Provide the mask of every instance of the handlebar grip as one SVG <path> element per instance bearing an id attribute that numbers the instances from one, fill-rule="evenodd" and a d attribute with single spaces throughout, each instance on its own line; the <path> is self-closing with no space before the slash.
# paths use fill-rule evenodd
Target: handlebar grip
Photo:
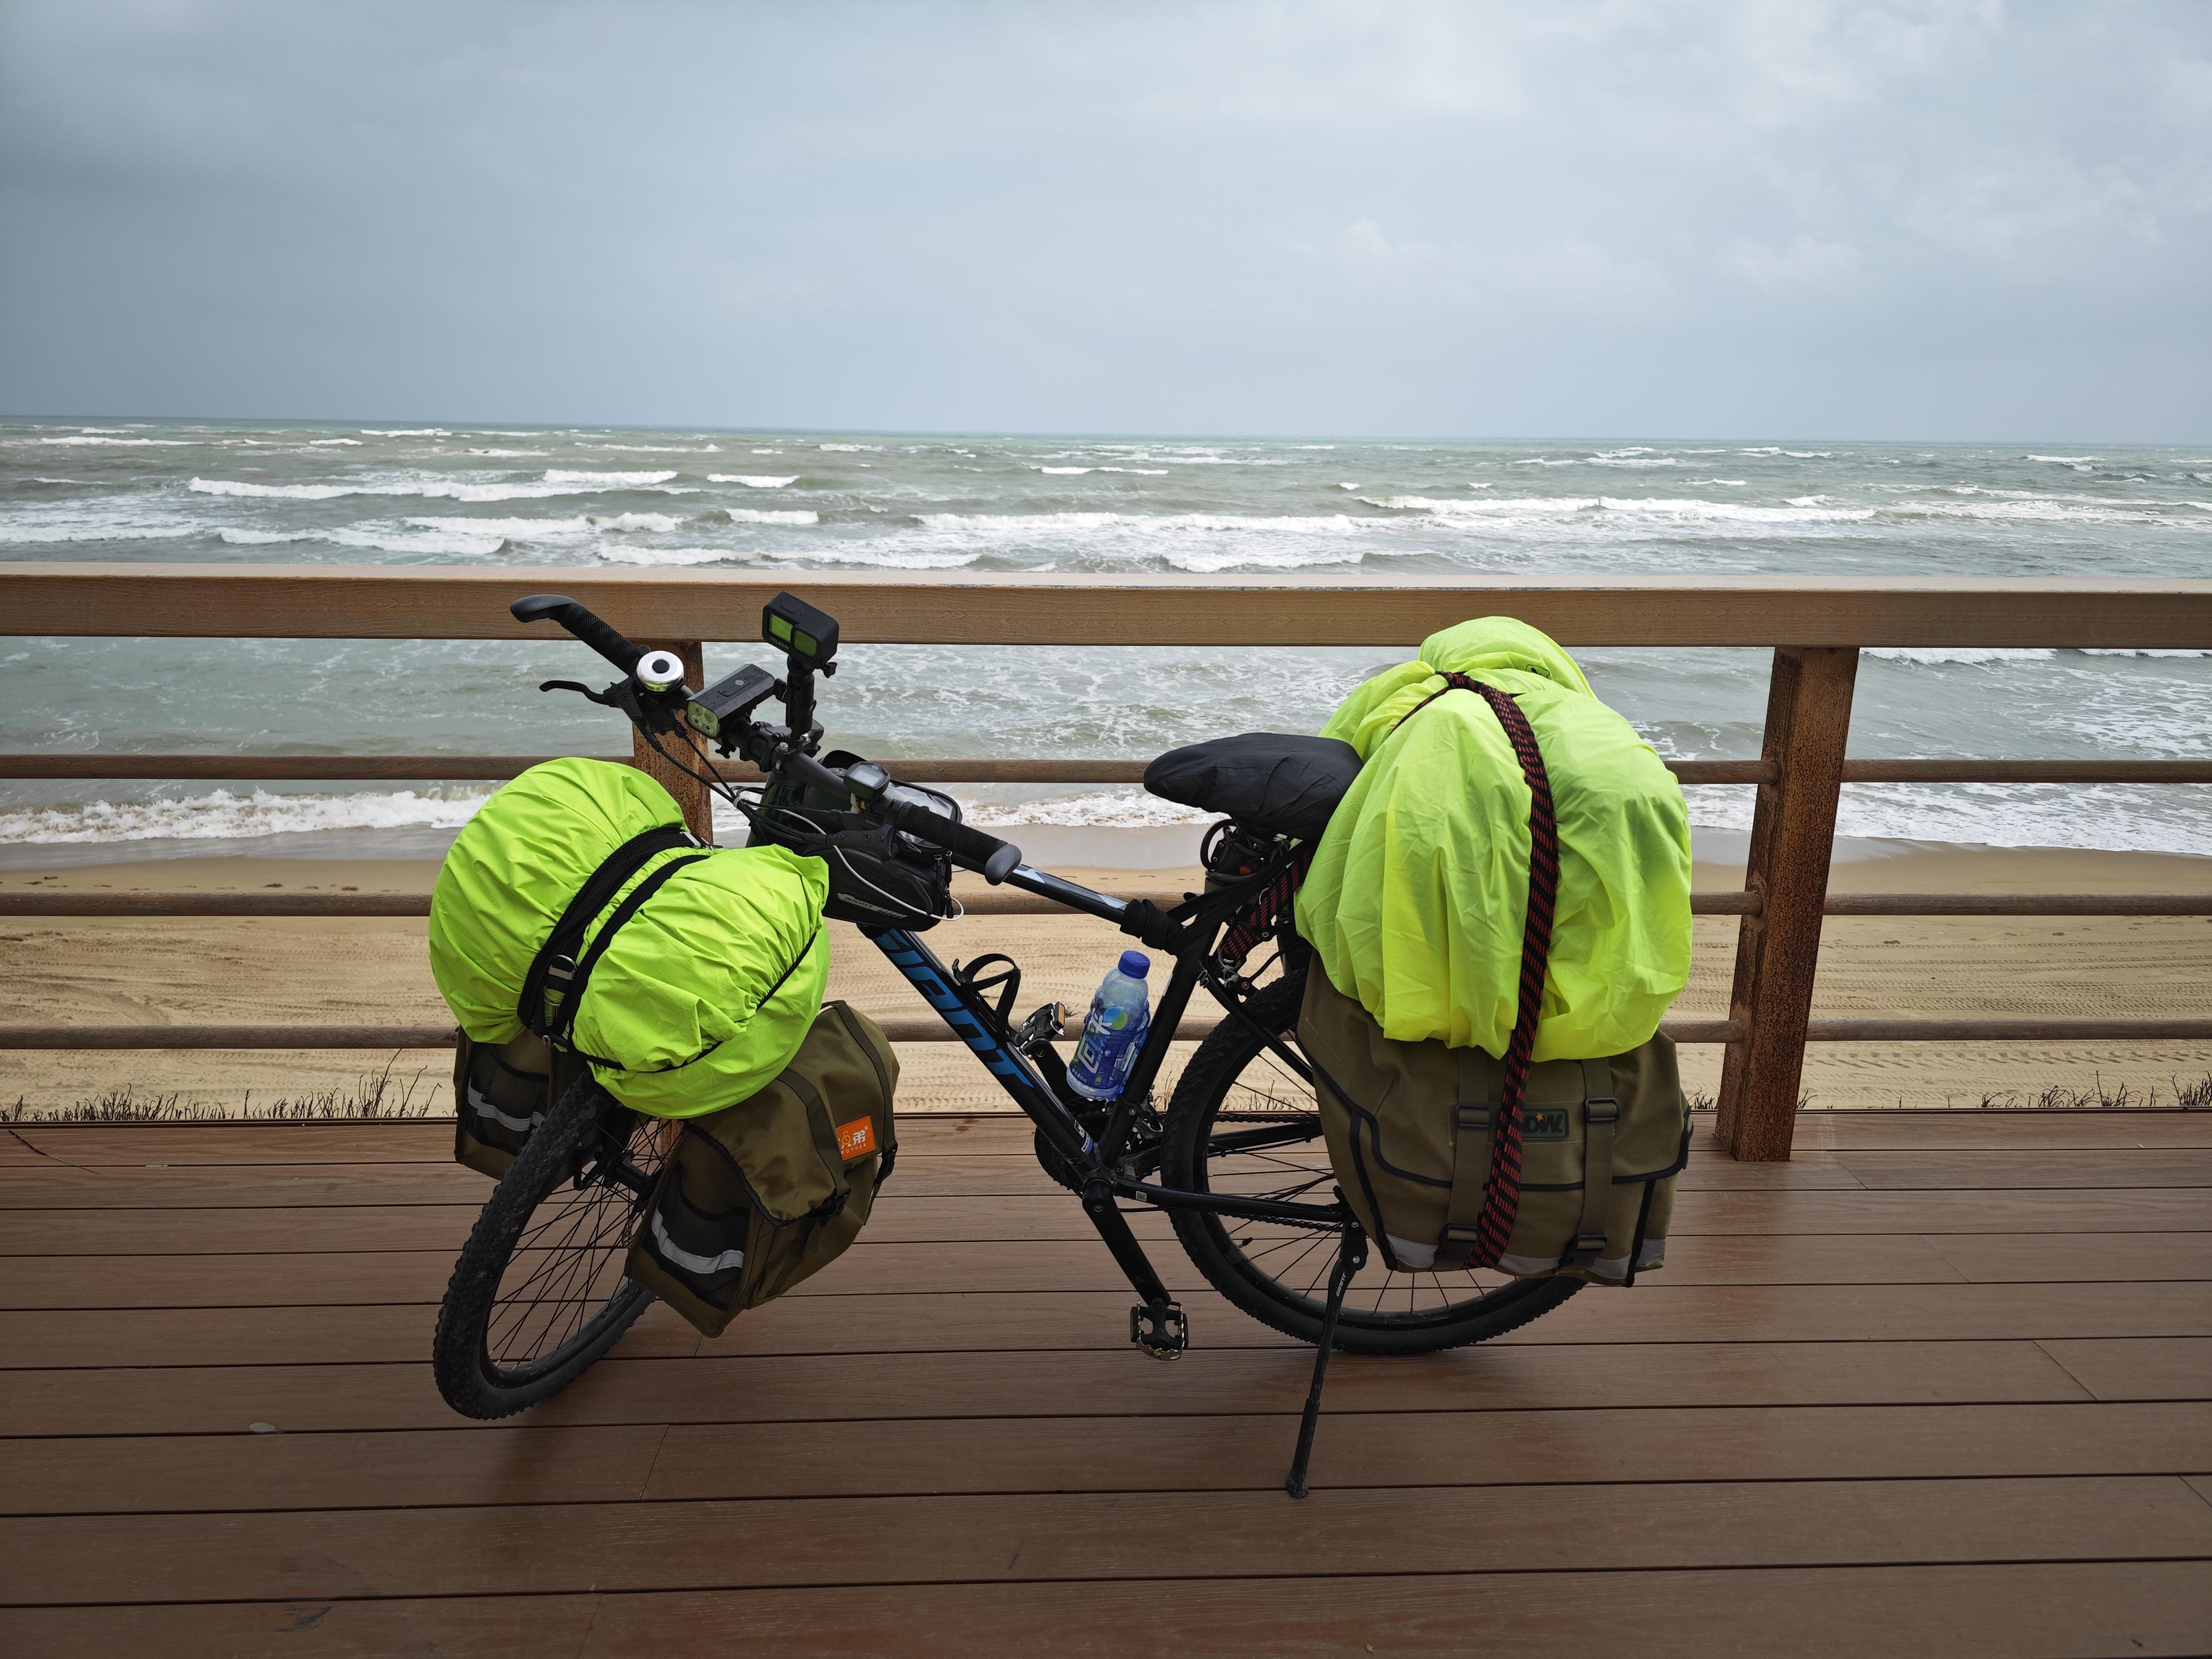
<path id="1" fill-rule="evenodd" d="M 977 865 L 991 884 L 1000 884 L 1021 861 L 1019 848 L 923 807 L 907 802 L 885 802 L 878 808 L 898 829 L 944 848 Z"/>
<path id="2" fill-rule="evenodd" d="M 511 613 L 518 621 L 526 623 L 543 619 L 551 619 L 597 652 L 625 675 L 633 673 L 644 650 L 580 604 L 562 594 L 538 594 L 520 599 L 510 605 Z"/>

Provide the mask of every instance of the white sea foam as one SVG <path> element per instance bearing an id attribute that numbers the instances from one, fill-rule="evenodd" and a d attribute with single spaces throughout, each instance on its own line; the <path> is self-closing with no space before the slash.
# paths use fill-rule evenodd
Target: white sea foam
<path id="1" fill-rule="evenodd" d="M 472 447 L 466 452 L 471 456 L 514 459 L 532 459 L 547 457 L 551 452 L 539 450 L 522 450 L 495 447 Z"/>
<path id="2" fill-rule="evenodd" d="M 194 492 L 219 495 L 317 500 L 371 493 L 421 493 L 417 490 L 380 491 L 369 489 L 333 484 L 289 484 L 270 485 L 245 481 L 195 478 L 190 479 L 187 488 Z"/>
<path id="3" fill-rule="evenodd" d="M 543 476 L 548 483 L 579 484 L 592 489 L 613 489 L 653 485 L 665 483 L 678 475 L 672 470 L 617 472 L 596 472 L 550 468 Z"/>
<path id="4" fill-rule="evenodd" d="M 77 434 L 74 435 L 41 437 L 36 441 L 43 445 L 61 446 L 167 447 L 202 447 L 207 440 L 166 440 L 149 438 L 114 436 L 101 434 Z"/>
<path id="5" fill-rule="evenodd" d="M 599 442 L 588 444 L 581 447 L 613 452 L 653 453 L 719 453 L 719 446 L 709 444 L 702 446 L 656 446 Z"/>
<path id="6" fill-rule="evenodd" d="M 1976 665 L 2013 661 L 2049 660 L 2057 654 L 2053 648 L 1911 647 L 1867 647 L 1866 655 L 1921 665 Z"/>
<path id="7" fill-rule="evenodd" d="M 780 477 L 769 475 L 727 475 L 708 474 L 710 483 L 735 483 L 755 489 L 775 489 L 786 487 L 796 482 L 799 475 Z"/>
<path id="8" fill-rule="evenodd" d="M 745 559 L 746 555 L 739 550 L 702 547 L 670 548 L 639 544 L 605 543 L 594 550 L 597 556 L 603 561 L 647 567 L 686 566 Z"/>
<path id="9" fill-rule="evenodd" d="M 204 527 L 195 520 L 129 506 L 118 509 L 103 506 L 95 499 L 93 502 L 61 501 L 14 507 L 0 521 L 0 545 L 22 545 L 40 544 L 164 539 L 198 534 Z"/>
<path id="10" fill-rule="evenodd" d="M 341 437 L 331 439 L 309 441 L 308 447 L 362 447 L 360 439 Z"/>
<path id="11" fill-rule="evenodd" d="M 963 811 L 963 821 L 985 828 L 1005 828 L 1028 825 L 1103 827 L 1160 827 L 1207 823 L 1218 815 L 1202 812 L 1133 789 L 1103 789 L 1069 795 L 1052 796 L 1017 803 L 975 802 Z"/>
<path id="12" fill-rule="evenodd" d="M 1060 476 L 1077 476 L 1086 475 L 1097 469 L 1088 466 L 1060 466 L 1040 465 L 1037 470 L 1042 474 Z"/>
<path id="13" fill-rule="evenodd" d="M 549 470 L 539 482 L 471 483 L 441 475 L 420 474 L 343 483 L 265 484 L 250 481 L 192 477 L 186 487 L 193 492 L 217 495 L 301 500 L 326 500 L 359 495 L 441 498 L 474 503 L 545 498 L 611 490 L 650 490 L 663 494 L 698 493 L 694 489 L 664 483 L 677 476 L 673 471 L 608 473 Z"/>
<path id="14" fill-rule="evenodd" d="M 1358 482 L 1339 482 L 1335 487 L 1346 491 L 1352 491 L 1356 490 L 1361 487 Z"/>
<path id="15" fill-rule="evenodd" d="M 2147 792 L 2109 786 L 1940 786 L 1846 784 L 1842 790 L 1836 832 L 1844 836 L 1954 842 L 2010 848 L 2068 847 L 2088 849 L 2212 854 L 2212 811 L 2198 811 L 2173 817 L 2148 811 Z M 1752 792 L 1717 787 L 1685 788 L 1693 826 L 1746 830 L 1751 825 Z M 2166 795 L 2201 793 L 2194 788 L 2166 786 Z"/>
<path id="16" fill-rule="evenodd" d="M 819 523 L 819 513 L 806 509 L 758 509 L 726 507 L 718 509 L 731 523 L 770 525 L 807 526 Z"/>
<path id="17" fill-rule="evenodd" d="M 344 527 L 281 532 L 265 532 L 228 526 L 218 532 L 220 539 L 229 544 L 251 545 L 315 543 L 379 551 L 429 556 L 484 556 L 499 552 L 505 546 L 505 538 L 478 530 L 465 531 L 441 528 L 427 532 L 396 526 L 368 524 Z"/>
<path id="18" fill-rule="evenodd" d="M 2094 458 L 2091 456 L 2077 456 L 2072 457 L 2036 454 L 2029 454 L 2024 458 L 2039 463 L 2063 465 L 2079 471 L 2094 471 Z"/>
<path id="19" fill-rule="evenodd" d="M 676 530 L 680 520 L 671 515 L 650 513 L 624 513 L 617 515 L 590 517 L 589 521 L 593 527 L 602 531 L 632 532 L 666 533 Z"/>
<path id="20" fill-rule="evenodd" d="M 1205 574 L 1234 568 L 1278 569 L 1360 562 L 1378 533 L 1388 535 L 1389 521 L 1348 515 L 1247 515 L 1193 513 L 1155 514 L 1077 511 L 1030 514 L 929 514 L 919 518 L 928 538 L 905 538 L 894 545 L 878 544 L 893 564 L 917 553 L 957 550 L 964 558 L 1020 549 L 1107 568 L 1133 560 L 1155 561 L 1170 568 Z M 826 550 L 809 550 L 809 556 L 834 556 Z"/>
<path id="21" fill-rule="evenodd" d="M 586 516 L 547 519 L 448 517 L 410 517 L 405 522 L 410 526 L 454 533 L 542 542 L 567 539 L 589 533 L 592 521 Z"/>
<path id="22" fill-rule="evenodd" d="M 366 435 L 392 437 L 434 437 L 442 438 L 453 435 L 448 430 L 441 428 L 384 429 L 360 428 L 361 432 Z"/>
<path id="23" fill-rule="evenodd" d="M 0 843 L 53 844 L 166 839 L 216 840 L 297 832 L 354 829 L 458 828 L 473 816 L 490 792 L 455 790 L 332 795 L 279 795 L 257 790 L 246 796 L 219 789 L 204 795 L 158 800 L 0 809 Z"/>
<path id="24" fill-rule="evenodd" d="M 827 544 L 806 548 L 805 557 L 808 563 L 848 564 L 877 568 L 919 570 L 957 568 L 971 563 L 982 556 L 982 550 L 929 550 L 855 542 Z"/>
<path id="25" fill-rule="evenodd" d="M 884 446 L 844 442 L 822 442 L 817 445 L 817 449 L 826 452 L 858 452 L 874 453 L 882 451 Z M 754 453 L 772 453 L 757 451 Z"/>
<path id="26" fill-rule="evenodd" d="M 1102 465 L 1092 470 L 1105 472 L 1110 472 L 1141 476 L 1161 477 L 1169 476 L 1166 468 L 1150 468 L 1119 465 Z"/>
<path id="27" fill-rule="evenodd" d="M 1471 500 L 1405 495 L 1361 499 L 1384 509 L 1426 512 L 1444 519 L 1457 517 L 1486 520 L 1524 518 L 1557 518 L 1594 511 L 1631 520 L 1675 524 L 1778 525 L 1852 522 L 1873 519 L 1876 510 L 1796 505 L 1775 507 L 1692 498 L 1533 497 L 1492 497 Z"/>

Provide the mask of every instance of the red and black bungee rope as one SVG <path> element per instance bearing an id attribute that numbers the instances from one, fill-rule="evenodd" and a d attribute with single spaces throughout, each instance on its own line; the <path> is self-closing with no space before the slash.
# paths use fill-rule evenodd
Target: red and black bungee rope
<path id="1" fill-rule="evenodd" d="M 1446 673 L 1444 688 L 1417 704 L 1406 718 L 1452 689 L 1475 692 L 1487 702 L 1508 735 L 1530 792 L 1530 872 L 1516 1023 L 1506 1047 L 1499 1112 L 1484 1203 L 1477 1225 L 1478 1238 L 1467 1266 L 1496 1266 L 1514 1229 L 1522 1180 L 1523 1117 L 1522 1108 L 1540 1016 L 1555 910 L 1559 866 L 1557 828 L 1547 774 L 1533 729 L 1514 700 L 1504 691 L 1458 673 Z"/>
<path id="2" fill-rule="evenodd" d="M 1231 972 L 1239 969 L 1286 906 L 1291 903 L 1312 861 L 1316 843 L 1310 842 L 1300 848 L 1291 863 L 1261 895 L 1239 912 L 1225 932 L 1215 959 Z"/>

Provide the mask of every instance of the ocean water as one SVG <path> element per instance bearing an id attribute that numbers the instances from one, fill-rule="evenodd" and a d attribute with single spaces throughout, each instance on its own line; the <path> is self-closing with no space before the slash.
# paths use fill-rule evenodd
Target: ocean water
<path id="1" fill-rule="evenodd" d="M 893 436 L 587 428 L 0 422 L 0 559 L 1170 574 L 2212 576 L 2212 452 L 1777 442 L 1477 443 Z M 580 646 L 540 643 L 0 640 L 0 745 L 9 751 L 622 752 L 619 721 L 570 697 L 538 696 L 535 684 L 597 671 Z M 1146 756 L 1200 737 L 1255 728 L 1311 731 L 1364 675 L 1411 653 L 1377 649 L 848 647 L 821 717 L 840 744 L 885 755 Z M 1862 663 L 1851 750 L 1862 756 L 2212 757 L 2212 658 L 2201 652 L 1871 651 Z M 212 851 L 312 842 L 362 850 L 434 846 L 477 805 L 481 787 L 15 782 L 0 787 L 0 859 Z M 2212 854 L 2212 788 L 1853 786 L 1842 809 L 1845 835 Z M 1761 651 L 1593 649 L 1578 653 L 1600 693 L 1671 757 L 1739 758 L 1757 753 L 1768 654 Z M 1188 816 L 1127 790 L 961 791 L 981 822 L 1133 826 Z M 1691 790 L 1698 824 L 1739 830 L 1749 822 L 1745 789 Z M 724 672 L 748 654 L 741 645 L 709 647 L 709 672 Z"/>

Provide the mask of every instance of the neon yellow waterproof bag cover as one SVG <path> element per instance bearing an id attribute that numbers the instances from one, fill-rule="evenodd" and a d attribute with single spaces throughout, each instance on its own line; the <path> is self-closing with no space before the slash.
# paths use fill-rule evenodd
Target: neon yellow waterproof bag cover
<path id="1" fill-rule="evenodd" d="M 822 915 L 828 876 L 823 861 L 780 848 L 702 848 L 677 842 L 640 863 L 586 927 L 577 957 L 591 956 L 611 921 L 629 908 L 598 956 L 579 998 L 568 1039 L 605 1088 L 623 1104 L 659 1117 L 691 1117 L 747 1099 L 781 1071 L 805 1039 L 821 1006 L 830 957 Z M 681 828 L 682 814 L 667 792 L 640 769 L 573 757 L 534 766 L 498 791 L 458 835 L 434 889 L 428 933 L 432 974 L 466 1037 L 477 1044 L 509 1043 L 526 1030 L 518 1006 L 533 962 L 570 902 L 617 849 L 657 827 Z M 658 878 L 646 901 L 632 908 L 625 902 Z"/>
<path id="2" fill-rule="evenodd" d="M 1352 743 L 1364 765 L 1334 810 L 1297 900 L 1297 921 L 1334 988 L 1364 1006 L 1390 1041 L 1504 1052 L 1513 1030 L 1529 884 L 1529 788 L 1502 725 L 1480 696 L 1442 696 L 1407 718 L 1453 672 L 1481 680 L 1515 698 L 1539 741 L 1553 791 L 1561 858 L 1557 907 L 1534 1060 L 1625 1054 L 1646 1042 L 1687 979 L 1691 948 L 1689 834 L 1686 804 L 1676 780 L 1626 720 L 1598 701 L 1572 659 L 1541 631 L 1510 617 L 1481 617 L 1440 632 L 1422 643 L 1419 659 L 1372 677 L 1341 704 L 1321 735 Z"/>

